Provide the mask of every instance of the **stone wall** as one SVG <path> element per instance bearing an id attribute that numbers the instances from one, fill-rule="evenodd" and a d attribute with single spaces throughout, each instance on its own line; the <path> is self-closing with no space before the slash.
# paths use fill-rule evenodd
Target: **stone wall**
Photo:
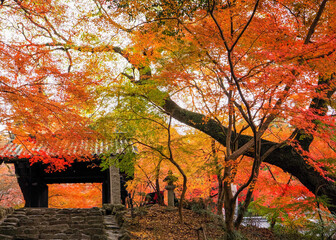
<path id="1" fill-rule="evenodd" d="M 23 208 L 14 211 L 5 218 L 0 226 L 0 239 L 3 240 L 28 239 L 33 240 L 49 240 L 53 239 L 64 240 L 68 239 L 79 240 L 117 240 L 121 236 L 119 228 L 113 215 L 105 215 L 105 211 L 99 208 L 83 209 L 59 209 L 37 208 Z"/>
<path id="2" fill-rule="evenodd" d="M 1 221 L 1 220 L 5 218 L 8 214 L 10 214 L 15 210 L 12 208 L 6 208 L 0 207 L 0 223 Z"/>

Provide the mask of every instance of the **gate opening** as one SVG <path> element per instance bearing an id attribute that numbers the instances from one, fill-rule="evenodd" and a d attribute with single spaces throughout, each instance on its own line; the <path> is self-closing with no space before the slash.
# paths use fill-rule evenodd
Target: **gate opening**
<path id="1" fill-rule="evenodd" d="M 102 207 L 102 183 L 77 183 L 75 184 L 49 184 L 48 187 L 49 191 L 48 192 L 48 198 L 49 208 L 83 208 Z"/>

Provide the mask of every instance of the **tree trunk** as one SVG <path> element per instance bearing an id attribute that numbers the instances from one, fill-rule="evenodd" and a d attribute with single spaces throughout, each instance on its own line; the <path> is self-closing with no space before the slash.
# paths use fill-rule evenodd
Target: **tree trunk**
<path id="1" fill-rule="evenodd" d="M 183 205 L 185 197 L 185 195 L 187 188 L 187 178 L 183 171 L 179 173 L 181 173 L 182 174 L 183 178 L 183 186 L 181 195 L 180 200 L 179 206 L 178 210 L 179 208 L 180 223 L 183 224 L 183 217 L 182 213 Z"/>
<path id="2" fill-rule="evenodd" d="M 218 180 L 218 191 L 217 208 L 217 215 L 222 216 L 223 216 L 223 212 L 222 210 L 224 203 L 224 189 L 223 182 L 220 177 L 221 176 L 217 176 Z"/>
<path id="3" fill-rule="evenodd" d="M 225 222 L 226 230 L 228 235 L 232 235 L 234 231 L 234 218 L 235 202 L 231 199 L 233 198 L 232 194 L 231 183 L 225 182 L 224 185 L 224 200 L 225 218 Z"/>
<path id="4" fill-rule="evenodd" d="M 163 197 L 160 190 L 159 176 L 160 174 L 160 165 L 162 161 L 163 160 L 160 160 L 155 170 L 155 185 L 158 198 L 158 202 L 160 206 L 164 205 Z"/>

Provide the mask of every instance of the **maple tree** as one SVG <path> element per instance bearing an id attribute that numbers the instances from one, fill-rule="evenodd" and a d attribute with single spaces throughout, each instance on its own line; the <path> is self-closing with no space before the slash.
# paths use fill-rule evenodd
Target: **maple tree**
<path id="1" fill-rule="evenodd" d="M 232 130 L 225 128 L 226 123 L 217 119 L 223 115 L 217 115 L 216 109 L 226 110 L 225 96 L 230 99 L 230 89 L 236 94 L 232 102 L 236 110 L 251 128 L 258 128 L 254 135 L 261 135 L 275 118 L 285 118 L 296 130 L 290 139 L 297 140 L 294 147 L 290 140 L 282 144 L 261 140 L 261 150 L 262 155 L 269 151 L 264 161 L 276 165 L 298 177 L 302 183 L 317 195 L 326 195 L 334 199 L 333 176 L 326 176 L 318 163 L 311 159 L 307 151 L 313 136 L 320 135 L 334 146 L 334 125 L 332 109 L 327 107 L 329 100 L 333 102 L 334 84 L 333 70 L 334 66 L 334 42 L 333 27 L 329 20 L 335 8 L 324 1 L 320 4 L 312 3 L 304 4 L 297 9 L 289 1 L 285 3 L 264 3 L 258 8 L 259 1 L 248 3 L 223 4 L 211 1 L 198 4 L 190 2 L 163 3 L 157 9 L 153 3 L 142 4 L 126 2 L 133 10 L 147 13 L 147 24 L 140 25 L 135 42 L 137 62 L 130 62 L 139 68 L 140 79 L 128 76 L 133 82 L 148 83 L 152 81 L 164 88 L 168 88 L 176 96 L 181 93 L 180 97 L 187 93 L 189 98 L 195 103 L 193 112 L 180 107 L 167 94 L 160 106 L 174 118 L 206 133 L 227 147 L 227 132 Z M 244 154 L 253 155 L 256 151 L 248 151 L 258 141 L 251 141 L 251 137 L 240 134 L 237 140 L 239 146 L 245 146 Z M 146 61 L 154 64 L 155 73 L 151 73 Z M 283 14 L 275 14 L 278 10 L 282 8 Z M 306 11 L 306 14 L 300 14 L 297 10 Z M 125 58 L 130 59 L 132 51 Z M 313 32 L 320 37 L 313 37 Z M 331 27 L 323 28 L 323 24 Z"/>
<path id="2" fill-rule="evenodd" d="M 174 184 L 178 187 L 175 190 L 177 197 L 181 196 L 183 185 L 183 178 L 178 172 L 168 159 L 163 158 L 158 152 L 159 149 L 165 153 L 167 150 L 167 137 L 164 133 L 166 129 L 157 128 L 153 128 L 153 124 L 144 124 L 148 120 L 144 119 L 140 123 L 141 128 L 137 130 L 142 134 L 129 134 L 133 137 L 133 141 L 137 146 L 137 150 L 136 159 L 133 159 L 135 167 L 134 170 L 134 179 L 127 184 L 130 191 L 135 195 L 134 199 L 137 205 L 142 205 L 145 201 L 145 193 L 156 191 L 160 188 L 161 192 L 168 183 L 164 180 L 169 174 L 169 170 L 173 170 L 173 175 L 178 178 Z M 204 135 L 199 136 L 198 134 L 192 133 L 181 135 L 172 128 L 171 145 L 175 159 L 184 171 L 187 178 L 187 190 L 184 198 L 190 200 L 196 198 L 201 198 L 205 199 L 209 198 L 211 190 L 211 183 L 210 179 L 212 174 L 209 165 L 210 154 L 207 152 L 208 146 L 204 144 Z M 143 144 L 137 144 L 140 140 Z M 151 149 L 155 147 L 158 148 L 157 150 Z M 167 195 L 164 200 L 167 202 Z M 127 125 L 124 122 L 123 126 Z M 147 147 L 144 144 L 149 145 Z"/>
<path id="3" fill-rule="evenodd" d="M 54 49 L 41 49 L 33 42 L 38 38 L 42 41 L 43 36 L 33 30 L 33 24 L 39 24 L 29 17 L 29 13 L 45 11 L 39 8 L 34 2 L 26 2 L 14 1 L 1 4 L 1 16 L 2 20 L 0 38 L 1 78 L 0 82 L 1 100 L 1 110 L 0 123 L 22 140 L 26 140 L 27 135 L 44 138 L 53 137 L 64 138 L 64 136 L 75 139 L 86 134 L 93 134 L 86 128 L 89 121 L 85 114 L 89 113 L 95 100 L 92 87 L 100 82 L 96 79 L 89 79 L 82 71 L 71 69 L 71 66 L 64 66 L 61 62 L 59 53 Z M 27 12 L 19 13 L 24 8 Z M 31 23 L 29 27 L 27 21 Z M 23 7 L 27 4 L 27 8 Z"/>
<path id="4" fill-rule="evenodd" d="M 247 184 L 251 198 L 261 162 L 272 164 L 293 175 L 316 196 L 328 196 L 331 202 L 336 202 L 335 174 L 329 169 L 334 169 L 334 162 L 320 161 L 310 146 L 314 138 L 323 139 L 332 153 L 335 149 L 335 40 L 335 4 L 328 0 L 314 1 L 296 1 L 288 0 L 266 1 L 255 0 L 243 1 L 126 1 L 113 1 L 95 0 L 89 3 L 85 2 L 37 1 L 4 1 L 0 13 L 15 17 L 1 21 L 1 29 L 10 29 L 17 40 L 5 36 L 7 31 L 1 31 L 2 51 L 6 53 L 1 60 L 4 69 L 13 65 L 3 82 L 7 84 L 14 81 L 11 91 L 3 89 L 4 102 L 11 103 L 15 100 L 20 105 L 4 105 L 9 109 L 4 117 L 11 117 L 10 127 L 14 128 L 14 122 L 29 123 L 34 129 L 41 128 L 37 123 L 41 122 L 50 127 L 52 121 L 59 122 L 54 113 L 67 108 L 72 124 L 81 114 L 72 115 L 80 110 L 77 102 L 64 104 L 61 100 L 74 100 L 72 94 L 90 99 L 97 93 L 99 97 L 93 99 L 101 101 L 96 113 L 103 114 L 122 102 L 125 96 L 139 96 L 175 119 L 210 136 L 225 148 L 226 153 L 223 159 L 226 164 L 226 199 L 232 201 L 228 181 L 234 170 L 228 163 L 236 162 L 241 155 L 251 156 L 254 162 Z M 278 119 L 294 131 L 285 139 L 267 140 L 264 135 Z M 52 75 L 54 81 L 62 80 L 60 86 L 67 86 L 56 90 L 39 91 L 38 79 Z M 16 86 L 18 72 L 33 81 Z M 31 104 L 38 101 L 46 106 L 57 106 L 53 109 L 40 107 L 34 108 Z M 28 95 L 19 94 L 22 87 Z M 111 100 L 108 96 L 112 91 L 115 97 Z M 335 213 L 335 207 L 330 204 L 329 209 Z M 45 108 L 51 115 L 43 115 Z M 30 66 L 43 66 L 42 70 Z"/>
<path id="5" fill-rule="evenodd" d="M 129 97 L 124 97 L 122 103 L 115 107 L 113 112 L 100 117 L 96 126 L 96 130 L 103 134 L 106 139 L 113 139 L 113 142 L 120 142 L 120 138 L 128 140 L 121 144 L 116 144 L 119 148 L 119 154 L 112 159 L 108 158 L 108 164 L 112 163 L 130 175 L 135 173 L 129 172 L 130 165 L 134 165 L 144 173 L 146 179 L 157 194 L 161 197 L 161 192 L 162 178 L 160 184 L 160 174 L 162 177 L 162 166 L 169 165 L 177 170 L 183 179 L 180 200 L 179 209 L 180 221 L 183 222 L 182 209 L 183 203 L 187 189 L 187 177 L 184 169 L 181 165 L 181 151 L 183 151 L 180 136 L 174 130 L 171 125 L 171 118 L 167 121 L 163 115 L 156 112 L 156 108 L 151 106 L 146 102 L 133 96 Z M 135 155 L 132 150 L 129 152 L 128 149 L 133 149 L 133 145 L 137 146 L 137 154 Z M 147 174 L 143 168 L 150 169 L 151 174 Z M 144 158 L 146 163 L 139 164 Z M 154 180 L 151 179 L 150 175 L 154 176 Z M 118 152 L 116 148 L 112 153 Z M 109 97 L 114 97 L 113 92 Z M 136 102 L 136 107 L 132 104 Z M 130 157 L 127 153 L 130 152 Z"/>
<path id="6" fill-rule="evenodd" d="M 334 38 L 326 39 L 319 43 L 314 38 L 314 43 L 309 43 L 326 6 L 326 0 L 317 6 L 317 15 L 310 14 L 311 24 L 300 25 L 305 19 L 298 21 L 297 31 L 289 24 L 281 25 L 282 18 L 288 20 L 294 16 L 280 15 L 278 20 L 270 10 L 280 8 L 282 3 L 274 4 L 262 3 L 260 13 L 256 14 L 259 2 L 243 5 L 252 14 L 245 14 L 238 2 L 222 4 L 212 1 L 203 4 L 181 3 L 163 3 L 157 10 L 154 4 L 131 4 L 133 9 L 140 9 L 148 14 L 148 22 L 137 34 L 135 44 L 143 54 L 143 62 L 137 63 L 140 75 L 139 81 L 143 84 L 146 80 L 150 79 L 174 92 L 182 92 L 181 96 L 187 92 L 195 104 L 198 114 L 179 108 L 167 95 L 162 106 L 164 110 L 180 121 L 203 131 L 213 137 L 228 149 L 226 157 L 234 159 L 242 154 L 254 155 L 255 163 L 250 180 L 250 190 L 249 199 L 251 199 L 254 181 L 258 173 L 261 160 L 269 158 L 279 166 L 279 161 L 273 161 L 275 155 L 279 155 L 289 141 L 261 148 L 266 142 L 261 142 L 261 137 L 272 121 L 279 117 L 288 119 L 289 123 L 297 128 L 289 140 L 296 140 L 295 153 L 303 155 L 302 162 L 308 160 L 322 181 L 331 180 L 321 168 L 311 158 L 307 152 L 313 135 L 321 135 L 333 145 L 334 126 L 333 117 L 327 116 L 326 100 L 330 99 L 334 93 L 332 65 L 330 73 L 318 68 L 325 64 L 325 58 L 316 63 L 316 58 L 320 58 L 321 54 L 311 55 L 311 48 L 317 49 L 322 46 L 322 55 L 333 59 L 333 49 Z M 238 118 L 243 119 L 253 133 L 252 141 L 241 134 L 241 129 L 237 131 L 234 125 Z M 161 69 L 152 75 L 148 65 L 144 64 L 145 60 L 157 63 L 153 70 Z M 304 183 L 313 179 L 304 174 L 300 179 Z M 297 176 L 301 174 L 294 166 L 291 170 Z M 235 140 L 239 147 L 230 152 L 231 145 L 235 146 Z M 219 120 L 228 115 L 229 123 Z M 289 171 L 287 162 L 282 167 Z M 283 152 L 289 154 L 291 146 Z M 324 126 L 329 126 L 327 132 L 323 131 Z M 295 115 L 299 109 L 302 116 Z M 223 123 L 228 124 L 228 128 L 223 128 Z M 135 80 L 132 75 L 127 77 L 131 80 Z M 225 13 L 232 18 L 225 19 Z M 225 107 L 221 100 L 230 107 Z M 242 213 L 237 224 L 242 220 Z M 155 41 L 148 42 L 149 37 Z M 326 44 L 328 52 L 324 53 Z M 272 24 L 272 28 L 265 27 Z M 308 121 L 301 121 L 304 117 Z M 304 109 L 309 106 L 308 112 Z M 254 145 L 254 150 L 249 150 Z M 319 190 L 324 187 L 318 186 Z"/>

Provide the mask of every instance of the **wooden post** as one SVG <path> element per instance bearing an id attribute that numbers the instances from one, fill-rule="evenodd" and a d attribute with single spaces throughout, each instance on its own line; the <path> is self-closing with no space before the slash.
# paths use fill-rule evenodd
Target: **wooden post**
<path id="1" fill-rule="evenodd" d="M 111 201 L 110 185 L 109 172 L 108 170 L 108 173 L 106 175 L 106 179 L 103 181 L 102 186 L 102 203 L 105 204 L 110 203 Z"/>

